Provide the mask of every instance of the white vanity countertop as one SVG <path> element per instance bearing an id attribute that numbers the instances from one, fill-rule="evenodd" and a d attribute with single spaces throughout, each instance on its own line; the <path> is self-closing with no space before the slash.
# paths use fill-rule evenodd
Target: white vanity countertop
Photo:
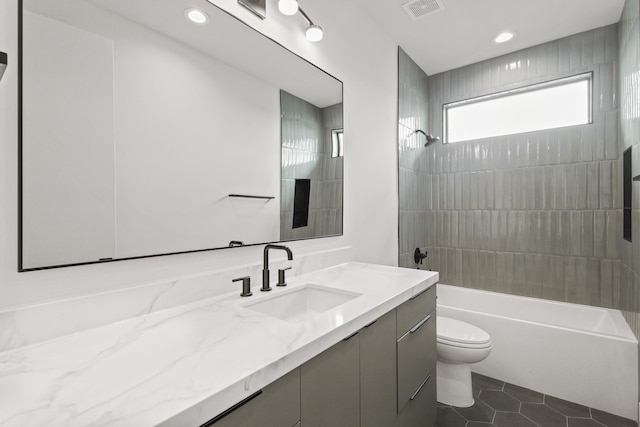
<path id="1" fill-rule="evenodd" d="M 253 297 L 241 298 L 238 292 L 135 318 L 0 354 L 0 425 L 4 427 L 17 426 L 123 426 L 140 427 L 158 425 L 196 427 L 285 374 L 437 282 L 439 273 L 358 263 L 349 263 L 288 279 L 289 286 L 261 294 L 259 283 L 252 283 Z M 305 322 L 291 323 L 261 314 L 241 306 L 308 283 L 363 294 Z"/>

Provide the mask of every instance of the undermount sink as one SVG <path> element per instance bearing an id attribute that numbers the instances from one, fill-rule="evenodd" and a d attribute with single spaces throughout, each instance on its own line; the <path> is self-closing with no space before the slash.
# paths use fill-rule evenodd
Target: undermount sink
<path id="1" fill-rule="evenodd" d="M 315 316 L 347 302 L 361 295 L 362 294 L 330 288 L 312 284 L 308 284 L 261 299 L 260 301 L 243 304 L 245 308 L 259 312 L 266 315 L 290 322 L 302 322 Z"/>

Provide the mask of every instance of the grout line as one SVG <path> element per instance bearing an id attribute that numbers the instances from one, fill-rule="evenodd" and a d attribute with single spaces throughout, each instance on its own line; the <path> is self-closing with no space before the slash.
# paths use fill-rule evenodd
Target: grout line
<path id="1" fill-rule="evenodd" d="M 599 421 L 592 418 L 590 419 L 595 422 L 597 424 L 604 427 L 608 427 L 608 426 L 600 422 Z M 589 408 L 590 410 L 592 409 L 590 408 Z"/>
<path id="2" fill-rule="evenodd" d="M 530 421 L 534 424 L 539 427 L 544 427 L 537 423 L 533 420 L 520 412 L 518 412 L 522 417 Z"/>

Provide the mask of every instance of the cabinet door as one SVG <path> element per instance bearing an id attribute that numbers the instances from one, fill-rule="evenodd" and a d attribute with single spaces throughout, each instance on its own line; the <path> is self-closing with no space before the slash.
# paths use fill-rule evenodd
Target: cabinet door
<path id="1" fill-rule="evenodd" d="M 393 310 L 360 331 L 360 352 L 361 426 L 366 427 L 389 427 L 395 424 L 397 416 L 396 379 L 396 311 Z"/>
<path id="2" fill-rule="evenodd" d="M 302 365 L 301 370 L 301 422 L 303 427 L 327 427 L 331 426 L 348 427 L 360 427 L 359 368 L 359 333 L 348 339 L 344 340 Z"/>
<path id="3" fill-rule="evenodd" d="M 300 419 L 300 370 L 296 369 L 266 387 L 260 393 L 233 407 L 206 423 L 202 427 L 288 427 L 296 425 Z"/>

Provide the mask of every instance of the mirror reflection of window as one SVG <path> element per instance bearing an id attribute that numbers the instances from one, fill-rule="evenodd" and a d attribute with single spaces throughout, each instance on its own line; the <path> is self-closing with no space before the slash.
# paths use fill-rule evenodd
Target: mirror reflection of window
<path id="1" fill-rule="evenodd" d="M 332 141 L 332 151 L 331 158 L 343 157 L 343 129 L 333 129 L 331 137 Z"/>

